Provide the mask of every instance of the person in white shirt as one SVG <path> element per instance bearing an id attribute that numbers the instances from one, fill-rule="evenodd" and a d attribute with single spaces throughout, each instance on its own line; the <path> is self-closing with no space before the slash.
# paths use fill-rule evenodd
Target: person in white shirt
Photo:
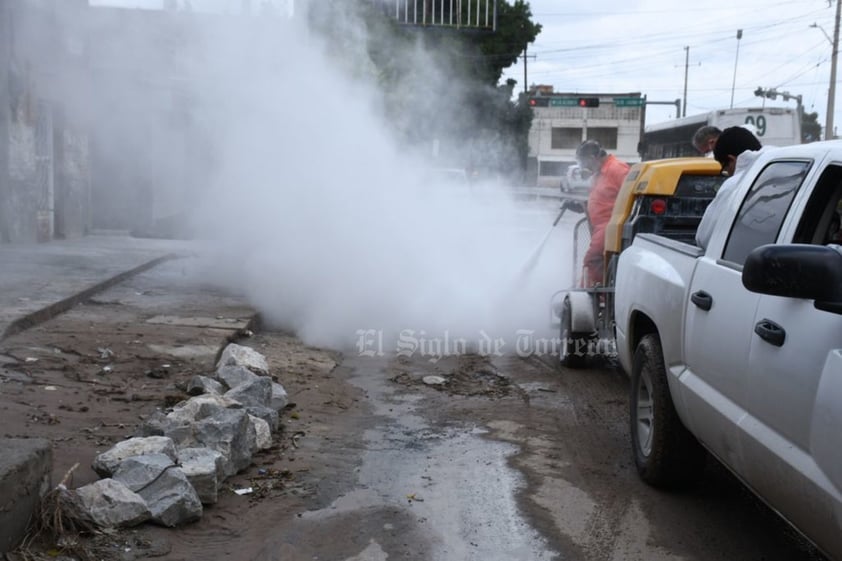
<path id="1" fill-rule="evenodd" d="M 715 229 L 718 218 L 736 189 L 741 177 L 756 159 L 762 148 L 761 143 L 753 133 L 742 126 L 728 127 L 719 135 L 714 148 L 714 158 L 722 165 L 722 173 L 728 176 L 727 180 L 723 183 L 707 208 L 696 232 L 696 242 L 699 247 L 705 249 Z"/>

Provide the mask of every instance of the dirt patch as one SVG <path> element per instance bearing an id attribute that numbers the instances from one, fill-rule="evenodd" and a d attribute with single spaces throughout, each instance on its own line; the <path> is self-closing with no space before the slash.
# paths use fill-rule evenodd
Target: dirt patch
<path id="1" fill-rule="evenodd" d="M 333 375 L 339 355 L 303 345 L 298 339 L 283 333 L 259 333 L 236 342 L 254 348 L 266 356 L 273 376 L 287 389 L 291 403 L 281 414 L 282 427 L 273 437 L 274 447 L 256 454 L 250 467 L 226 481 L 218 503 L 207 507 L 200 522 L 171 530 L 146 524 L 138 528 L 80 536 L 73 533 L 33 535 L 12 559 L 48 560 L 61 556 L 83 560 L 127 561 L 150 558 L 189 559 L 200 545 L 205 558 L 252 557 L 258 553 L 273 528 L 263 522 L 268 519 L 279 521 L 304 511 L 319 497 L 323 466 L 314 463 L 313 444 L 321 427 L 330 427 L 330 416 L 347 411 L 357 398 L 340 376 Z M 5 366 L 23 369 L 32 381 L 24 384 L 3 376 L 0 409 L 14 412 L 3 431 L 10 436 L 43 436 L 51 439 L 56 466 L 52 482 L 59 482 L 68 464 L 79 462 L 67 487 L 74 488 L 98 479 L 89 466 L 95 455 L 132 433 L 147 415 L 189 397 L 182 389 L 193 374 L 210 372 L 214 356 L 181 360 L 165 356 L 150 356 L 138 350 L 130 340 L 124 344 L 114 339 L 96 338 L 100 345 L 108 344 L 109 353 L 103 353 L 92 346 L 78 352 L 65 351 L 80 346 L 56 346 L 81 327 L 71 318 L 60 318 L 38 330 L 26 332 L 8 340 L 0 351 L 10 359 Z M 100 373 L 105 363 L 114 365 L 109 377 Z M 22 363 L 18 357 L 37 356 L 39 360 Z M 227 344 L 228 337 L 218 339 L 218 347 Z"/>
<path id="2" fill-rule="evenodd" d="M 203 558 L 254 558 L 273 529 L 265 520 L 279 520 L 305 510 L 329 486 L 313 450 L 333 423 L 332 416 L 347 412 L 360 397 L 335 370 L 339 356 L 303 345 L 298 339 L 283 333 L 251 333 L 259 329 L 252 309 L 240 299 L 207 287 L 185 283 L 172 264 L 134 278 L 38 326 L 0 342 L 0 436 L 46 439 L 52 443 L 54 485 L 71 471 L 66 487 L 75 488 L 99 479 L 90 466 L 96 455 L 132 435 L 145 418 L 189 397 L 184 390 L 193 375 L 212 373 L 218 352 L 231 340 L 254 348 L 266 357 L 273 377 L 287 389 L 291 405 L 280 414 L 282 427 L 273 437 L 274 447 L 255 455 L 252 466 L 227 481 L 217 504 L 207 507 L 201 521 L 175 530 L 146 525 L 135 529 L 80 538 L 73 535 L 47 536 L 26 545 L 15 559 L 52 559 L 63 556 L 74 559 L 125 560 L 145 558 L 192 559 L 200 546 Z M 252 493 L 240 496 L 233 491 L 251 487 Z"/>
<path id="3" fill-rule="evenodd" d="M 433 374 L 412 369 L 412 361 L 399 356 L 389 370 L 398 372 L 390 378 L 393 382 L 406 386 L 425 386 L 450 395 L 471 396 L 482 396 L 490 398 L 500 398 L 515 395 L 525 396 L 525 393 L 506 376 L 498 371 L 487 356 L 472 354 L 444 358 L 436 367 Z"/>

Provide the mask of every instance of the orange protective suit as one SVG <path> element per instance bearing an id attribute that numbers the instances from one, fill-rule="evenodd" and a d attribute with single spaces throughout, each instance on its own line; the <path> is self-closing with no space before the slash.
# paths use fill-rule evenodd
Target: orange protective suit
<path id="1" fill-rule="evenodd" d="M 594 181 L 587 203 L 587 213 L 591 229 L 591 241 L 584 258 L 584 276 L 583 283 L 585 287 L 591 287 L 603 284 L 604 268 L 604 251 L 606 226 L 610 220 L 616 198 L 626 175 L 629 170 L 629 165 L 619 160 L 613 155 L 609 154 L 604 159 Z"/>

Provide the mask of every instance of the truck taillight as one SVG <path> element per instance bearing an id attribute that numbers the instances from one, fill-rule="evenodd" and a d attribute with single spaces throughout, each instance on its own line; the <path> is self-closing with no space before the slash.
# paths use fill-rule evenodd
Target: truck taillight
<path id="1" fill-rule="evenodd" d="M 655 215 L 662 215 L 666 212 L 667 208 L 667 202 L 663 199 L 653 199 L 650 204 L 650 212 Z"/>

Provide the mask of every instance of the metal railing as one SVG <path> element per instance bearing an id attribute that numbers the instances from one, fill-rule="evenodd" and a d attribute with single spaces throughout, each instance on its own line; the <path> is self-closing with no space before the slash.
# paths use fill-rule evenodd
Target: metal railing
<path id="1" fill-rule="evenodd" d="M 461 28 L 496 31 L 497 13 L 497 0 L 375 0 L 388 8 L 395 20 L 404 25 Z M 387 5 L 393 3 L 392 7 Z"/>

